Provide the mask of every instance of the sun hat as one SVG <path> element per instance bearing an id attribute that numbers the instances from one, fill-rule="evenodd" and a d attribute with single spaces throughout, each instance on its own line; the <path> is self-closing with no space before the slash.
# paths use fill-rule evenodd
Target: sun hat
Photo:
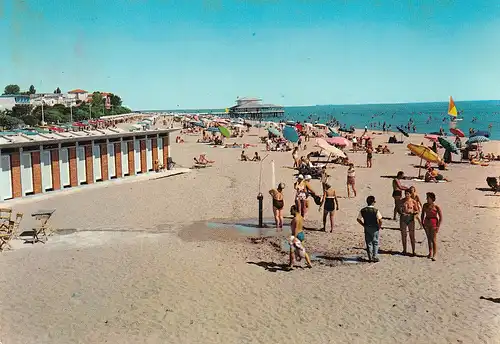
<path id="1" fill-rule="evenodd" d="M 304 179 L 304 176 L 301 174 L 300 173 L 297 177 L 297 179 L 302 180 Z"/>
<path id="2" fill-rule="evenodd" d="M 311 175 L 306 175 L 305 178 L 305 180 L 311 180 L 312 179 Z"/>

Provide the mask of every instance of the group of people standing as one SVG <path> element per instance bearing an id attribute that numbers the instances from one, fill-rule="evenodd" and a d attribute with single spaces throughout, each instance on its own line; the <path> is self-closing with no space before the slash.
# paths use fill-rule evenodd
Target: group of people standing
<path id="1" fill-rule="evenodd" d="M 393 221 L 399 216 L 399 224 L 403 249 L 402 254 L 408 256 L 407 243 L 407 238 L 409 234 L 411 249 L 411 256 L 416 256 L 416 241 L 415 237 L 416 221 L 425 230 L 429 252 L 427 257 L 435 261 L 437 253 L 437 235 L 443 219 L 441 208 L 435 203 L 436 195 L 432 192 L 426 193 L 426 203 L 422 204 L 414 186 L 406 187 L 401 182 L 404 177 L 404 172 L 400 171 L 392 183 L 393 188 L 394 208 Z M 330 221 L 330 232 L 333 232 L 334 212 L 340 208 L 335 190 L 326 182 L 322 178 L 323 190 L 323 197 L 316 195 L 310 184 L 311 177 L 299 175 L 294 185 L 295 193 L 295 201 L 290 210 L 293 219 L 291 225 L 292 235 L 290 239 L 290 268 L 297 259 L 305 258 L 309 267 L 311 267 L 310 260 L 303 245 L 304 237 L 303 222 L 307 215 L 310 195 L 316 204 L 323 208 L 323 230 L 326 231 L 326 224 L 328 217 Z M 366 200 L 367 206 L 361 209 L 357 218 L 358 223 L 364 228 L 365 239 L 368 261 L 378 263 L 379 237 L 382 226 L 382 216 L 380 212 L 375 206 L 375 196 L 368 196 Z M 269 192 L 272 198 L 273 211 L 277 230 L 281 231 L 283 227 L 283 210 L 285 205 L 283 191 L 285 187 L 285 183 L 279 183 L 276 189 L 271 189 Z"/>

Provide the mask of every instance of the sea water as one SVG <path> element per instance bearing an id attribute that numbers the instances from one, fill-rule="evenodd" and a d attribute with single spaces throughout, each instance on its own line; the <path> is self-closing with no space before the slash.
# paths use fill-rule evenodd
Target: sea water
<path id="1" fill-rule="evenodd" d="M 371 104 L 359 105 L 326 105 L 291 107 L 285 107 L 285 115 L 282 119 L 305 122 L 319 122 L 324 123 L 334 118 L 343 125 L 359 128 L 370 127 L 370 123 L 381 124 L 373 129 L 381 130 L 384 122 L 391 126 L 391 130 L 396 131 L 395 126 L 405 126 L 411 118 L 415 125 L 417 133 L 426 133 L 437 132 L 441 128 L 449 133 L 450 124 L 447 112 L 448 102 L 435 102 L 432 103 Z M 455 126 L 468 134 L 469 128 L 479 130 L 490 131 L 490 139 L 500 140 L 500 100 L 490 101 L 470 101 L 454 102 L 460 114 L 459 118 L 464 120 L 457 121 Z M 200 109 L 198 110 L 174 110 L 173 112 L 205 113 L 210 112 L 223 112 L 223 109 Z M 491 130 L 488 129 L 491 124 Z"/>

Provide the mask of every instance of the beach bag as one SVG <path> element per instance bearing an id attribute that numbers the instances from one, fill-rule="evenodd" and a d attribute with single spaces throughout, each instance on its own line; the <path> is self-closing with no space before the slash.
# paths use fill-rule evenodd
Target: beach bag
<path id="1" fill-rule="evenodd" d="M 321 205 L 321 197 L 317 195 L 312 195 L 312 199 L 313 198 L 316 205 Z"/>

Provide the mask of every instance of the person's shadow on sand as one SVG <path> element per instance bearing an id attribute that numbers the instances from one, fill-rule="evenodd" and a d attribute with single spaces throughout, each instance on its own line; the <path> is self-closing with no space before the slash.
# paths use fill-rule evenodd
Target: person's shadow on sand
<path id="1" fill-rule="evenodd" d="M 286 272 L 293 271 L 289 268 L 288 264 L 279 264 L 272 262 L 266 262 L 262 261 L 260 262 L 247 262 L 247 264 L 260 266 L 261 267 L 268 271 L 273 272 L 282 271 Z M 298 267 L 293 267 L 296 268 Z"/>
<path id="2" fill-rule="evenodd" d="M 496 303 L 500 303 L 500 298 L 496 298 L 486 297 L 481 296 L 480 299 L 486 300 Z"/>
<path id="3" fill-rule="evenodd" d="M 402 252 L 400 251 L 388 250 L 380 249 L 379 248 L 378 253 L 383 255 L 404 256 Z M 423 258 L 427 258 L 427 256 L 423 255 L 416 254 L 414 257 Z M 353 247 L 353 249 L 363 250 L 367 250 L 365 248 L 355 247 Z M 411 253 L 410 255 L 409 253 L 405 255 L 411 257 Z"/>

